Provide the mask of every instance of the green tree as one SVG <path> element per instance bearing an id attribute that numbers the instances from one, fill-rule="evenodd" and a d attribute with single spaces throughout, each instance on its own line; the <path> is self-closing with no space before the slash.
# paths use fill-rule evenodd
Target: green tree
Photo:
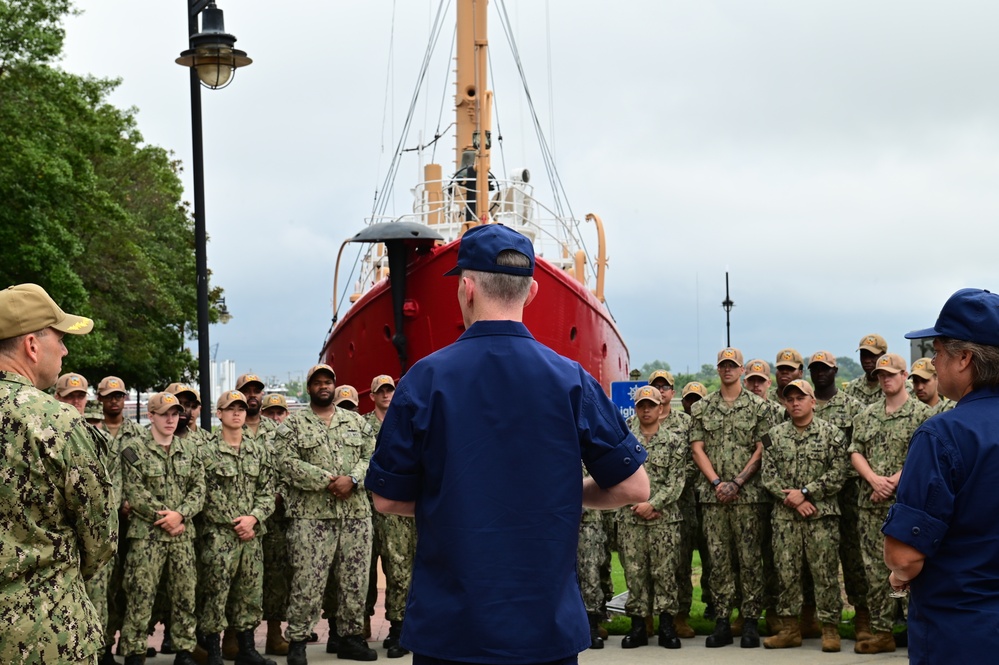
<path id="1" fill-rule="evenodd" d="M 183 343 L 196 329 L 196 281 L 193 222 L 183 198 L 178 164 L 163 148 L 146 145 L 135 125 L 134 110 L 121 111 L 105 102 L 118 81 L 75 76 L 46 64 L 61 52 L 63 35 L 60 19 L 73 10 L 66 0 L 19 0 L 0 4 L 0 197 L 0 226 L 5 241 L 0 246 L 0 285 L 34 281 L 46 288 L 65 309 L 94 317 L 96 332 L 73 340 L 67 367 L 96 379 L 114 373 L 136 388 L 148 388 L 195 377 L 196 364 Z M 212 289 L 213 303 L 221 297 L 221 289 Z"/>
<path id="2" fill-rule="evenodd" d="M 660 360 L 654 360 L 654 361 L 646 363 L 639 368 L 643 380 L 647 378 L 653 371 L 662 370 L 670 371 L 670 366 L 667 362 Z"/>
<path id="3" fill-rule="evenodd" d="M 837 375 L 837 380 L 842 381 L 849 381 L 860 376 L 864 371 L 860 364 L 851 358 L 846 356 L 836 358 L 837 364 L 839 368 Z"/>

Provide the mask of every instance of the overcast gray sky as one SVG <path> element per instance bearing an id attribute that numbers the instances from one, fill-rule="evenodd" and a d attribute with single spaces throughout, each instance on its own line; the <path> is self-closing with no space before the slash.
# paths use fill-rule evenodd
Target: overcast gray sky
<path id="1" fill-rule="evenodd" d="M 904 332 L 932 324 L 946 296 L 962 286 L 996 289 L 999 156 L 999 4 L 983 1 L 801 2 L 797 0 L 642 1 L 506 0 L 535 101 L 555 149 L 563 182 L 576 216 L 595 211 L 606 222 L 610 261 L 606 296 L 636 365 L 662 358 L 679 372 L 712 362 L 725 341 L 724 272 L 731 272 L 733 346 L 770 361 L 783 346 L 853 356 L 860 336 L 877 331 L 908 358 Z M 392 156 L 438 1 L 382 0 L 281 3 L 270 0 L 220 0 L 228 29 L 254 60 L 225 91 L 203 91 L 209 264 L 235 318 L 210 332 L 220 358 L 236 360 L 237 368 L 287 380 L 314 363 L 331 319 L 333 269 L 340 242 L 360 230 Z M 173 62 L 187 44 L 186 1 L 86 0 L 84 14 L 67 22 L 66 70 L 124 79 L 111 103 L 138 108 L 138 124 L 147 141 L 172 150 L 189 167 L 191 148 L 187 71 Z M 491 52 L 506 165 L 543 170 L 493 0 Z M 450 82 L 443 117 L 438 114 L 450 59 L 450 31 L 440 41 L 414 128 L 429 136 L 452 121 Z M 395 211 L 407 212 L 418 165 L 410 152 L 396 184 Z"/>

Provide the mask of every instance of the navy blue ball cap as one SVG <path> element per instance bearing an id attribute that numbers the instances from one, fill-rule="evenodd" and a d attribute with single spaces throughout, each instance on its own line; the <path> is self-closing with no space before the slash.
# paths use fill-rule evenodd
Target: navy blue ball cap
<path id="1" fill-rule="evenodd" d="M 459 246 L 457 264 L 454 268 L 445 273 L 445 276 L 459 275 L 462 270 L 468 270 L 526 276 L 533 276 L 535 259 L 533 246 L 529 238 L 518 232 L 501 224 L 484 224 L 472 228 L 465 232 L 461 239 Z M 528 257 L 530 264 L 526 267 L 498 265 L 497 260 L 500 253 L 507 250 L 516 251 Z"/>
<path id="2" fill-rule="evenodd" d="M 999 346 L 999 294 L 994 294 L 987 290 L 966 288 L 954 293 L 944 304 L 934 327 L 910 332 L 904 335 L 908 339 L 915 339 L 937 337 L 945 337 L 990 346 Z"/>

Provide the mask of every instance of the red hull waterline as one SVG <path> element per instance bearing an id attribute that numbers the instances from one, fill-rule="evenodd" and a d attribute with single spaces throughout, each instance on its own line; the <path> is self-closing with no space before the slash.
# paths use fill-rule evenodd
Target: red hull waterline
<path id="1" fill-rule="evenodd" d="M 629 379 L 629 354 L 619 331 L 602 303 L 580 283 L 539 257 L 534 277 L 539 284 L 539 295 L 525 310 L 524 323 L 537 340 L 561 355 L 577 361 L 610 393 L 610 383 Z M 401 372 L 400 362 L 392 340 L 395 330 L 389 279 L 383 279 L 355 302 L 331 332 L 324 359 L 337 372 L 337 385 L 348 384 L 357 388 L 360 397 L 359 412 L 368 413 L 374 405 L 368 397 L 371 379 L 382 373 L 398 378 Z M 456 264 L 459 241 L 454 241 L 414 258 L 407 265 L 406 299 L 404 333 L 407 339 L 408 365 L 454 342 L 465 331 L 457 299 L 457 278 L 442 275 Z"/>

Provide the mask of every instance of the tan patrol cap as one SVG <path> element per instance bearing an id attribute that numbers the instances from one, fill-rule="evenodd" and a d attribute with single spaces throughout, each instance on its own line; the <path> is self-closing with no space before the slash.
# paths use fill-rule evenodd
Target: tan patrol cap
<path id="1" fill-rule="evenodd" d="M 785 397 L 790 389 L 794 388 L 800 391 L 805 395 L 814 398 L 814 389 L 808 382 L 803 379 L 795 379 L 787 384 L 782 391 L 782 395 Z"/>
<path id="2" fill-rule="evenodd" d="M 655 380 L 660 378 L 664 379 L 671 388 L 675 385 L 674 377 L 669 371 L 660 369 L 651 373 L 648 380 L 649 385 L 652 385 Z"/>
<path id="3" fill-rule="evenodd" d="M 101 396 L 105 396 L 110 394 L 119 392 L 123 393 L 127 393 L 126 387 L 122 379 L 114 376 L 108 376 L 101 380 L 97 389 L 97 394 Z"/>
<path id="4" fill-rule="evenodd" d="M 929 380 L 936 376 L 936 372 L 934 364 L 931 358 L 927 357 L 923 357 L 915 361 L 911 368 L 910 374 L 926 380 Z"/>
<path id="5" fill-rule="evenodd" d="M 193 395 L 198 403 L 201 403 L 199 392 L 191 386 L 187 384 L 179 382 L 173 382 L 164 391 L 178 396 L 184 393 L 189 393 Z"/>
<path id="6" fill-rule="evenodd" d="M 284 395 L 277 393 L 272 393 L 265 396 L 262 401 L 261 408 L 262 411 L 270 408 L 281 408 L 287 411 L 288 410 L 287 401 Z"/>
<path id="7" fill-rule="evenodd" d="M 241 391 L 247 384 L 256 383 L 260 385 L 261 389 L 266 388 L 266 385 L 262 379 L 257 375 L 250 373 L 241 375 L 237 378 L 235 387 L 237 391 Z"/>
<path id="8" fill-rule="evenodd" d="M 183 408 L 174 393 L 164 391 L 153 395 L 149 398 L 147 407 L 150 413 L 159 414 L 167 414 L 172 408 L 176 408 L 183 412 Z"/>
<path id="9" fill-rule="evenodd" d="M 72 373 L 66 373 L 58 378 L 55 385 L 55 391 L 58 396 L 65 397 L 75 392 L 81 391 L 86 392 L 89 386 L 87 379 L 80 374 Z"/>
<path id="10" fill-rule="evenodd" d="M 775 363 L 775 367 L 787 366 L 799 369 L 803 368 L 803 359 L 801 354 L 796 350 L 792 348 L 785 348 L 778 352 Z"/>
<path id="11" fill-rule="evenodd" d="M 746 365 L 746 378 L 753 376 L 759 376 L 769 380 L 770 376 L 770 365 L 761 359 L 755 359 L 750 361 Z"/>
<path id="12" fill-rule="evenodd" d="M 882 336 L 875 334 L 869 334 L 860 339 L 857 351 L 864 350 L 877 354 L 886 353 L 888 349 L 888 345 L 886 341 Z"/>
<path id="13" fill-rule="evenodd" d="M 658 405 L 662 403 L 662 398 L 661 393 L 658 388 L 649 385 L 639 387 L 635 392 L 634 401 L 636 406 L 643 401 L 651 401 Z"/>
<path id="14" fill-rule="evenodd" d="M 391 376 L 382 374 L 377 376 L 372 380 L 370 392 L 374 394 L 382 387 L 386 385 L 392 386 L 393 389 L 397 386 Z"/>
<path id="15" fill-rule="evenodd" d="M 336 376 L 334 371 L 332 367 L 323 363 L 315 365 L 308 371 L 306 380 L 306 384 L 308 384 L 316 373 L 322 371 L 328 372 L 332 377 L 335 383 Z"/>
<path id="16" fill-rule="evenodd" d="M 822 350 L 814 353 L 809 360 L 809 366 L 818 363 L 824 364 L 830 367 L 837 367 L 838 365 L 835 356 L 830 352 Z"/>
<path id="17" fill-rule="evenodd" d="M 225 391 L 218 399 L 216 405 L 217 410 L 223 410 L 235 403 L 241 403 L 245 406 L 247 406 L 246 398 L 240 390 Z"/>
<path id="18" fill-rule="evenodd" d="M 708 392 L 705 386 L 699 382 L 693 381 L 688 383 L 683 387 L 681 397 L 684 398 L 690 394 L 697 394 L 702 398 L 707 396 Z"/>
<path id="19" fill-rule="evenodd" d="M 344 402 L 349 402 L 356 406 L 359 404 L 358 394 L 355 388 L 349 385 L 343 385 L 336 388 L 335 391 L 334 405 L 338 406 Z"/>
<path id="20" fill-rule="evenodd" d="M 724 361 L 730 361 L 735 362 L 739 367 L 743 366 L 743 353 L 738 349 L 730 347 L 727 347 L 718 352 L 716 365 L 720 365 Z"/>
<path id="21" fill-rule="evenodd" d="M 889 353 L 882 356 L 878 359 L 872 374 L 876 374 L 879 370 L 894 374 L 907 371 L 907 365 L 905 361 L 899 354 Z"/>
<path id="22" fill-rule="evenodd" d="M 8 287 L 0 292 L 0 340 L 12 338 L 45 329 L 50 327 L 64 333 L 81 335 L 91 332 L 94 322 L 88 318 L 65 313 L 54 301 L 43 288 L 35 284 L 27 283 Z"/>

